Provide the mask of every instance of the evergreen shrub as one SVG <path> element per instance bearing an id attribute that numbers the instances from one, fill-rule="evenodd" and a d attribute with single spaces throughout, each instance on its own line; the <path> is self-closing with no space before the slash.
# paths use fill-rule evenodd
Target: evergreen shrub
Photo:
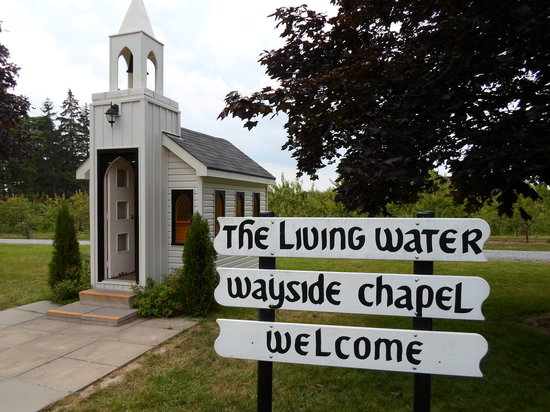
<path id="1" fill-rule="evenodd" d="M 209 226 L 207 220 L 202 217 L 197 211 L 193 216 L 189 234 L 184 246 L 183 255 L 183 267 L 181 273 L 181 279 L 182 293 L 185 305 L 185 312 L 190 315 L 197 316 L 203 316 L 207 315 L 214 305 L 214 290 L 217 285 L 218 277 L 215 266 L 215 262 L 217 255 L 210 237 Z"/>
<path id="2" fill-rule="evenodd" d="M 89 273 L 85 273 L 89 266 L 87 265 L 83 268 L 80 251 L 73 219 L 68 209 L 66 202 L 62 202 L 57 215 L 53 247 L 53 251 L 52 258 L 49 264 L 48 282 L 53 295 L 52 300 L 59 302 L 67 301 L 78 298 L 78 293 L 83 285 L 85 288 L 89 283 Z"/>

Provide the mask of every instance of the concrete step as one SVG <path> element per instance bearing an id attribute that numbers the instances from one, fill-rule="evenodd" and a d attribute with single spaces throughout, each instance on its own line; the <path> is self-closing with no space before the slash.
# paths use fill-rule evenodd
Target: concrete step
<path id="1" fill-rule="evenodd" d="M 131 308 L 131 302 L 135 294 L 131 292 L 120 291 L 105 289 L 99 289 L 90 289 L 82 291 L 79 294 L 81 304 L 102 306 L 116 308 Z"/>
<path id="2" fill-rule="evenodd" d="M 93 324 L 108 326 L 119 326 L 131 321 L 139 316 L 137 309 L 107 307 L 103 306 L 84 304 L 79 302 L 75 302 L 55 309 L 48 310 L 46 314 L 49 319 L 61 320 L 80 323 Z"/>

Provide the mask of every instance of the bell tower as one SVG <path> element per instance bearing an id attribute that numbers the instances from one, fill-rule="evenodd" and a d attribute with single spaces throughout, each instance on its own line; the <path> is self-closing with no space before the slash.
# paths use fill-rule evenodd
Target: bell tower
<path id="1" fill-rule="evenodd" d="M 107 92 L 93 94 L 90 123 L 90 153 L 89 164 L 90 194 L 91 282 L 94 288 L 129 290 L 132 283 L 145 284 L 147 277 L 160 281 L 162 273 L 168 273 L 167 243 L 168 239 L 168 192 L 166 180 L 167 154 L 162 142 L 164 132 L 180 135 L 180 115 L 178 103 L 164 96 L 164 45 L 155 38 L 143 0 L 132 0 L 118 33 L 109 37 L 109 88 Z"/>
<path id="2" fill-rule="evenodd" d="M 164 45 L 155 39 L 152 27 L 148 17 L 142 0 L 133 0 L 118 33 L 110 37 L 109 80 L 109 91 L 128 89 L 144 89 L 148 86 L 148 76 L 154 76 L 154 81 L 149 83 L 154 85 L 154 92 L 163 95 Z M 118 73 L 122 66 L 126 69 L 127 79 L 123 79 L 123 73 Z M 148 72 L 148 64 L 154 69 L 153 73 Z M 125 61 L 123 65 L 119 64 L 121 59 Z"/>

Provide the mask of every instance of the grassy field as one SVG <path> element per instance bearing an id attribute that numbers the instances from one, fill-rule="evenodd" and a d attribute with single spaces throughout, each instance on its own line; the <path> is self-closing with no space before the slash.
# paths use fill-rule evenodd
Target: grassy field
<path id="1" fill-rule="evenodd" d="M 469 378 L 434 376 L 432 390 L 432 411 L 546 411 L 550 402 L 550 337 L 548 330 L 532 327 L 533 319 L 550 313 L 550 264 L 494 261 L 485 263 L 436 263 L 435 274 L 476 275 L 485 278 L 491 286 L 491 294 L 484 306 L 485 321 L 434 320 L 434 330 L 473 332 L 483 335 L 489 341 L 489 353 L 482 363 L 483 378 Z M 115 373 L 112 385 L 101 388 L 98 384 L 86 392 L 86 396 L 74 395 L 57 404 L 54 410 L 87 411 L 252 411 L 256 409 L 256 362 L 221 358 L 213 351 L 213 343 L 219 333 L 215 318 L 244 319 L 257 319 L 256 310 L 224 307 L 194 327 L 180 334 L 127 370 Z M 286 364 L 274 364 L 274 411 L 412 411 L 412 374 Z M 410 328 L 411 320 L 406 318 L 284 311 L 277 311 L 277 321 L 377 327 Z M 278 268 L 394 273 L 410 273 L 413 264 L 407 262 L 358 261 L 291 259 L 278 259 Z"/>
<path id="2" fill-rule="evenodd" d="M 0 244 L 0 311 L 8 308 L 47 299 L 49 298 L 49 291 L 47 283 L 47 279 L 48 265 L 51 258 L 52 246 L 48 245 L 14 245 Z M 81 246 L 82 252 L 89 252 L 89 246 Z"/>

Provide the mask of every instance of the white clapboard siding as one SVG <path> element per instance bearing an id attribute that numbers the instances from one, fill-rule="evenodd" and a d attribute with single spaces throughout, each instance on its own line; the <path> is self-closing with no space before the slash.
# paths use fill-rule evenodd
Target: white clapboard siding
<path id="1" fill-rule="evenodd" d="M 168 265 L 169 269 L 181 267 L 182 263 L 182 256 L 183 246 L 171 244 L 172 238 L 172 201 L 171 203 L 172 190 L 193 190 L 193 203 L 194 211 L 199 211 L 200 205 L 201 183 L 200 178 L 196 176 L 196 170 L 168 150 L 168 165 L 167 169 L 168 177 L 168 188 L 167 199 L 168 211 L 167 216 L 168 240 Z"/>

